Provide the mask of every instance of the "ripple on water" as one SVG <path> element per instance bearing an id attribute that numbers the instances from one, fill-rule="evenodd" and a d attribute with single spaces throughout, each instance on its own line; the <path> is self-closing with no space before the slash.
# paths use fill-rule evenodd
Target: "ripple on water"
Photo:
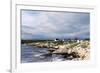
<path id="1" fill-rule="evenodd" d="M 21 62 L 23 63 L 36 62 L 46 62 L 57 61 L 61 61 L 66 60 L 61 56 L 63 55 L 50 54 L 50 50 L 49 52 L 47 48 L 40 48 L 28 45 L 22 45 L 21 48 Z"/>

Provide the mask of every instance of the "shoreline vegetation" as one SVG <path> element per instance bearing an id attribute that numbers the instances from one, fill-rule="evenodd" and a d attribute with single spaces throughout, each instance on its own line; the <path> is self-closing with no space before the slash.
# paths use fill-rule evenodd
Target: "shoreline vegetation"
<path id="1" fill-rule="evenodd" d="M 55 54 L 59 55 L 63 55 L 64 58 L 68 58 L 70 60 L 76 60 L 74 61 L 83 60 L 89 60 L 90 58 L 90 40 L 88 39 L 84 39 L 80 40 L 76 39 L 72 40 L 74 39 L 70 40 L 62 40 L 56 39 L 54 40 L 21 40 L 21 44 L 24 44 L 33 46 L 38 47 L 42 49 L 43 48 L 47 48 L 50 52 L 51 53 L 45 55 L 49 55 Z"/>

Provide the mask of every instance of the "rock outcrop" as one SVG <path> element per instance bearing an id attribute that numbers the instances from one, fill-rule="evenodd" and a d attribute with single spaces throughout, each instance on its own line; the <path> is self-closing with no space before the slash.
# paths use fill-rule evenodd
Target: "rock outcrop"
<path id="1" fill-rule="evenodd" d="M 33 43 L 31 44 L 41 48 L 48 48 L 48 49 L 50 52 L 50 54 L 60 54 L 65 55 L 63 56 L 68 58 L 69 57 L 73 59 L 71 60 L 89 60 L 90 56 L 90 45 L 89 41 L 83 41 L 79 42 L 77 43 L 78 42 L 64 44 L 60 44 L 56 45 L 55 43 L 50 44 L 46 43 Z"/>

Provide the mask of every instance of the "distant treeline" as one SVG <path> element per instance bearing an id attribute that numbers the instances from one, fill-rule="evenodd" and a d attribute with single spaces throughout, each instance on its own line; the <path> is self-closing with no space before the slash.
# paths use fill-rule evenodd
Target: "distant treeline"
<path id="1" fill-rule="evenodd" d="M 39 42 L 43 42 L 52 41 L 54 40 L 21 40 L 21 42 L 22 44 L 27 43 Z"/>
<path id="2" fill-rule="evenodd" d="M 50 42 L 53 42 L 55 40 L 21 40 L 21 42 L 22 44 L 27 43 L 40 42 L 48 42 L 46 41 Z M 65 41 L 69 41 L 69 42 L 73 40 L 75 41 L 76 40 L 91 40 L 88 38 L 82 39 L 78 39 L 77 38 L 73 39 L 65 39 Z M 57 40 L 57 41 L 62 42 L 62 40 L 58 39 Z"/>

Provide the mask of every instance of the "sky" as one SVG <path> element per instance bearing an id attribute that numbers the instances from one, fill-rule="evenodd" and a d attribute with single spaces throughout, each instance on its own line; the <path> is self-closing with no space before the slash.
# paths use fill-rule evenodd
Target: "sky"
<path id="1" fill-rule="evenodd" d="M 82 13 L 84 12 L 62 12 L 56 11 L 58 12 L 50 11 L 38 11 L 32 10 L 34 11 L 30 10 L 22 10 L 21 13 L 21 38 L 24 39 L 34 39 L 32 40 L 37 39 L 53 39 L 57 38 L 61 39 L 74 38 L 89 38 L 90 36 L 90 14 L 86 12 Z"/>

